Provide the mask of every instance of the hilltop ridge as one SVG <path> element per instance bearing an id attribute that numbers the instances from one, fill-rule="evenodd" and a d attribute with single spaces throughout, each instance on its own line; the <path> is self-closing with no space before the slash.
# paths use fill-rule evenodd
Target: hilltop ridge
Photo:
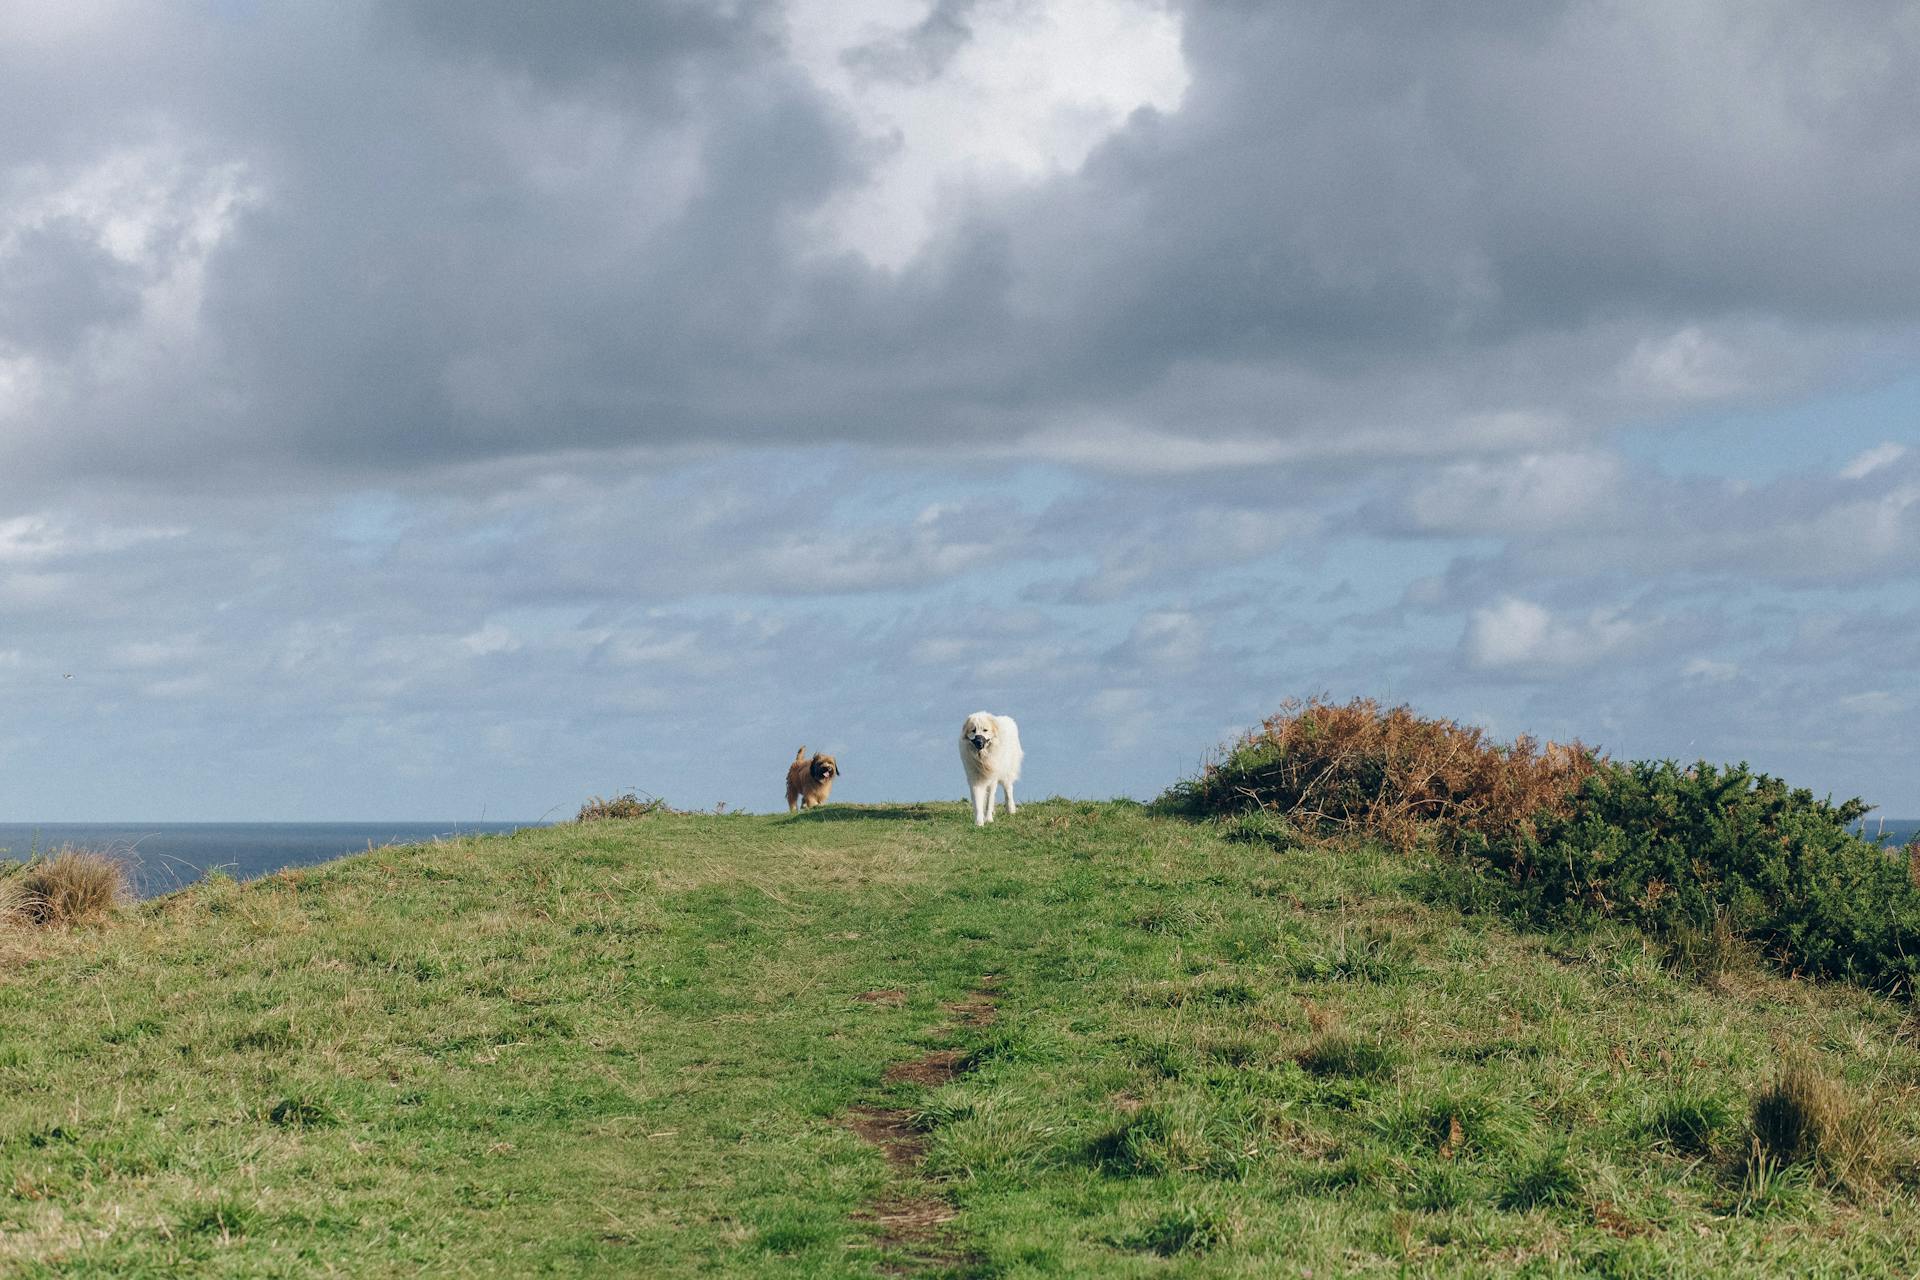
<path id="1" fill-rule="evenodd" d="M 826 808 L 797 817 L 665 814 L 374 852 L 244 885 L 217 880 L 138 908 L 109 928 L 47 935 L 0 966 L 0 1269 L 23 1276 L 356 1274 L 1070 1275 L 1414 1274 L 1796 1275 L 1911 1271 L 1920 1261 L 1914 1170 L 1920 1055 L 1908 1006 L 1855 988 L 1783 978 L 1756 964 L 1689 973 L 1642 934 L 1613 926 L 1535 935 L 1443 904 L 1424 861 L 1363 843 L 1306 841 L 1272 823 L 1182 821 L 1130 804 L 1049 800 L 978 831 L 959 804 Z M 1754 1103 L 1791 1076 L 1828 1090 L 1824 1146 L 1753 1161 Z"/>

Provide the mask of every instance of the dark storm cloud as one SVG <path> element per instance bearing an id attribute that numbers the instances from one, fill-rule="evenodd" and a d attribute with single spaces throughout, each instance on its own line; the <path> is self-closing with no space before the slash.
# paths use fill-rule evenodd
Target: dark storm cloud
<path id="1" fill-rule="evenodd" d="M 258 397 L 253 411 L 295 437 L 297 451 L 355 465 L 416 465 L 485 455 L 767 432 L 727 373 L 772 356 L 755 348 L 780 321 L 764 313 L 766 280 L 781 273 L 779 224 L 787 208 L 813 203 L 829 188 L 837 154 L 835 132 L 798 85 L 777 79 L 741 93 L 704 119 L 697 168 L 679 199 L 589 162 L 546 187 L 496 151 L 497 138 L 469 135 L 445 151 L 403 134 L 379 166 L 396 174 L 439 171 L 399 209 L 368 209 L 371 226 L 339 235 L 338 209 L 325 199 L 329 170 L 284 173 L 307 194 L 279 217 L 250 218 L 238 231 L 209 305 L 219 329 L 234 336 L 231 358 Z M 671 138 L 632 148 L 613 142 L 612 166 L 673 163 Z M 658 205 L 649 228 L 640 205 Z"/>
<path id="2" fill-rule="evenodd" d="M 1517 403 L 1579 408 L 1638 338 L 1665 338 L 1676 326 L 1764 315 L 1817 324 L 1912 326 L 1920 255 L 1902 212 L 1920 193 L 1920 153 L 1910 144 L 1916 97 L 1914 11 L 1889 5 L 1836 22 L 1802 6 L 1636 5 L 1530 6 L 1526 23 L 1489 23 L 1447 7 L 1200 4 L 1188 8 L 1186 37 L 1195 83 L 1176 116 L 1142 119 L 1099 152 L 1080 175 L 1035 197 L 1036 214 L 1016 223 L 1037 279 L 1035 309 L 1062 335 L 1088 386 L 1149 380 L 1179 360 L 1272 367 L 1335 380 L 1339 397 L 1362 406 L 1383 404 L 1367 380 L 1402 386 L 1444 361 L 1453 379 L 1430 387 L 1440 412 Z M 1584 335 L 1565 371 L 1554 344 Z M 1313 398 L 1290 396 L 1269 408 L 1279 418 Z"/>
<path id="3" fill-rule="evenodd" d="M 471 29 L 432 5 L 397 13 L 356 6 L 322 19 L 287 16 L 252 30 L 214 22 L 205 48 L 171 66 L 112 49 L 147 72 L 112 94 L 80 98 L 107 124 L 132 112 L 164 122 L 156 150 L 173 144 L 175 169 L 228 164 L 243 174 L 251 196 L 200 265 L 207 284 L 197 317 L 207 340 L 173 370 L 188 392 L 169 417 L 147 418 L 137 435 L 115 425 L 111 399 L 80 405 L 66 439 L 47 443 L 58 470 L 84 469 L 106 436 L 121 435 L 143 465 L 201 466 L 210 448 L 282 464 L 304 457 L 327 467 L 425 466 L 477 456 L 742 432 L 734 371 L 771 358 L 782 322 L 768 311 L 791 273 L 780 232 L 791 210 L 811 208 L 844 177 L 843 129 L 778 54 L 759 14 L 719 22 L 706 9 L 606 6 L 604 31 L 551 23 L 522 40 L 519 5 L 486 10 Z M 23 164 L 11 215 L 37 231 L 35 204 L 70 202 L 115 164 L 124 146 Z M 103 260 L 97 273 L 62 281 L 76 299 L 101 292 L 125 263 Z M 51 381 L 83 386 L 98 372 L 81 358 L 47 369 Z M 142 188 L 107 195 L 122 202 L 152 199 Z M 43 345 L 62 332 L 48 316 L 37 339 Z M 414 38 L 382 39 L 398 23 Z"/>
<path id="4" fill-rule="evenodd" d="M 12 349 L 66 357 L 93 327 L 126 321 L 138 311 L 139 274 L 104 251 L 87 230 L 70 220 L 57 220 L 25 230 L 0 245 L 0 351 Z"/>
<path id="5" fill-rule="evenodd" d="M 715 3 L 710 0 L 655 0 L 651 4 L 624 0 L 577 0 L 563 8 L 504 0 L 375 0 L 370 16 L 377 29 L 413 35 L 430 58 L 474 58 L 487 65 L 571 92 L 587 85 L 613 92 L 632 91 L 643 101 L 672 104 L 680 76 L 695 72 L 700 61 L 745 59 L 756 44 L 777 40 L 772 24 L 778 15 L 777 5 L 761 0 Z"/>
<path id="6" fill-rule="evenodd" d="M 207 250 L 199 343 L 129 396 L 156 404 L 137 433 L 85 401 L 13 464 L 70 471 L 105 459 L 189 468 L 250 457 L 352 470 L 665 441 L 1008 439 L 1071 422 L 1088 410 L 1177 434 L 1256 433 L 1367 453 L 1504 447 L 1483 419 L 1518 412 L 1522 439 L 1604 427 L 1635 406 L 1766 392 L 1769 377 L 1816 378 L 1833 348 L 1875 342 L 1903 352 L 1920 317 L 1920 246 L 1908 229 L 1920 196 L 1920 150 L 1913 147 L 1920 22 L 1910 5 L 1569 4 L 1530 6 L 1523 21 L 1470 7 L 1191 4 L 1183 11 L 1191 87 L 1176 113 L 1141 112 L 1083 166 L 940 227 L 922 258 L 893 274 L 809 244 L 803 219 L 866 178 L 870 154 L 848 117 L 787 58 L 782 14 L 770 4 L 590 4 L 558 21 L 540 7 L 396 0 L 238 19 L 156 7 L 74 39 L 61 66 L 16 50 L 0 100 L 30 121 L 58 94 L 73 101 L 63 123 L 4 144 L 18 174 L 45 185 L 104 160 L 103 138 L 132 118 L 159 122 L 187 172 L 238 165 L 250 194 Z M 14 344 L 52 354 L 47 380 L 84 386 L 98 373 L 72 345 L 87 326 L 129 326 L 125 264 L 69 238 L 6 310 Z M 974 13 L 948 1 L 886 47 L 938 71 Z M 31 235 L 68 235 L 30 212 L 20 180 L 6 189 Z M 1785 350 L 1807 367 L 1779 375 Z"/>

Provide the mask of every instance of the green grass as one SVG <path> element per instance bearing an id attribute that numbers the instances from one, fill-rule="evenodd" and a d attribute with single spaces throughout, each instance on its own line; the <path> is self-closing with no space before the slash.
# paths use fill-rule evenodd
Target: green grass
<path id="1" fill-rule="evenodd" d="M 1911 1274 L 1920 1263 L 1920 1214 L 1910 1153 L 1920 1132 L 1920 1051 L 1908 1007 L 1849 987 L 1806 984 L 1750 968 L 1693 978 L 1635 931 L 1527 935 L 1423 897 L 1433 877 L 1405 858 L 1151 815 L 1136 805 L 1045 801 L 978 831 L 961 804 L 827 809 L 794 817 L 655 815 L 373 853 L 243 886 L 219 880 L 124 914 L 109 927 L 0 940 L 0 1276 L 868 1275 L 918 1259 L 923 1274 L 1141 1276 Z M 1814 1064 L 1850 1101 L 1858 1174 L 1749 1159 L 1751 1106 L 1789 1062 Z M 943 1198 L 959 1211 L 937 1248 L 887 1242 L 869 1207 L 888 1198 Z M 844 1122 L 852 1106 L 900 1109 L 927 1145 L 919 1167 L 890 1163 Z M 959 1050 L 966 1072 L 940 1087 L 886 1079 L 887 1068 L 940 1048 Z M 998 1010 L 991 1021 L 956 1014 L 990 975 Z"/>

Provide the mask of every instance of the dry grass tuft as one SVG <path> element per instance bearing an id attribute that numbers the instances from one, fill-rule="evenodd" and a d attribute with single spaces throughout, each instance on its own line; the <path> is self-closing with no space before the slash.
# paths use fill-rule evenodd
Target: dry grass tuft
<path id="1" fill-rule="evenodd" d="M 8 873 L 10 869 L 0 864 L 0 926 L 24 920 L 26 896 L 21 875 Z"/>
<path id="2" fill-rule="evenodd" d="M 1751 1111 L 1752 1145 L 1749 1161 L 1783 1167 L 1806 1162 L 1836 1183 L 1845 1186 L 1872 1186 L 1888 1165 L 1889 1151 L 1873 1107 L 1857 1103 L 1843 1083 L 1825 1074 L 1811 1057 L 1798 1053 L 1788 1056 L 1771 1082 L 1754 1095 Z"/>
<path id="3" fill-rule="evenodd" d="M 1665 935 L 1663 962 L 1674 972 L 1695 977 L 1713 990 L 1732 990 L 1731 975 L 1757 970 L 1759 963 L 1758 952 L 1733 925 L 1729 911 L 1723 907 L 1717 907 L 1707 928 L 1698 928 L 1685 922 L 1674 925 Z"/>
<path id="4" fill-rule="evenodd" d="M 610 799 L 605 799 L 597 795 L 590 797 L 580 810 L 576 821 L 583 822 L 605 819 L 622 819 L 643 817 L 667 810 L 664 800 L 653 797 L 641 798 L 636 793 L 630 792 Z"/>
<path id="5" fill-rule="evenodd" d="M 1479 729 L 1448 720 L 1419 717 L 1405 705 L 1385 709 L 1374 699 L 1358 698 L 1341 705 L 1317 698 L 1291 701 L 1169 798 L 1204 812 L 1271 810 L 1325 829 L 1374 836 L 1402 850 L 1413 847 L 1429 826 L 1488 837 L 1531 831 L 1536 816 L 1568 813 L 1573 795 L 1599 764 L 1599 754 L 1577 743 L 1542 745 L 1526 735 L 1503 747 Z"/>
<path id="6" fill-rule="evenodd" d="M 110 854 L 68 846 L 0 873 L 0 920 L 42 927 L 79 924 L 98 919 L 131 897 L 131 882 L 126 862 Z"/>

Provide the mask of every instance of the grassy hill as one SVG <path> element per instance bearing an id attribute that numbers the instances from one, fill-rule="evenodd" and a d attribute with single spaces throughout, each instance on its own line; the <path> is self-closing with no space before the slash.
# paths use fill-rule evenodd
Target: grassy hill
<path id="1" fill-rule="evenodd" d="M 1690 978 L 1636 931 L 1528 934 L 1437 904 L 1425 865 L 1372 848 L 1257 839 L 1264 828 L 1158 818 L 1135 805 L 1046 801 L 979 831 L 959 804 L 822 810 L 796 817 L 652 815 L 362 855 L 244 885 L 215 881 L 129 912 L 102 929 L 0 934 L 0 1273 L 11 1276 L 832 1275 L 1152 1276 L 1912 1274 L 1920 1261 L 1913 1153 L 1920 1133 L 1920 1039 L 1907 1004 L 1740 967 Z M 1761 1126 L 1809 1120 L 1805 1141 L 1753 1158 L 1753 1099 L 1786 1080 Z"/>

